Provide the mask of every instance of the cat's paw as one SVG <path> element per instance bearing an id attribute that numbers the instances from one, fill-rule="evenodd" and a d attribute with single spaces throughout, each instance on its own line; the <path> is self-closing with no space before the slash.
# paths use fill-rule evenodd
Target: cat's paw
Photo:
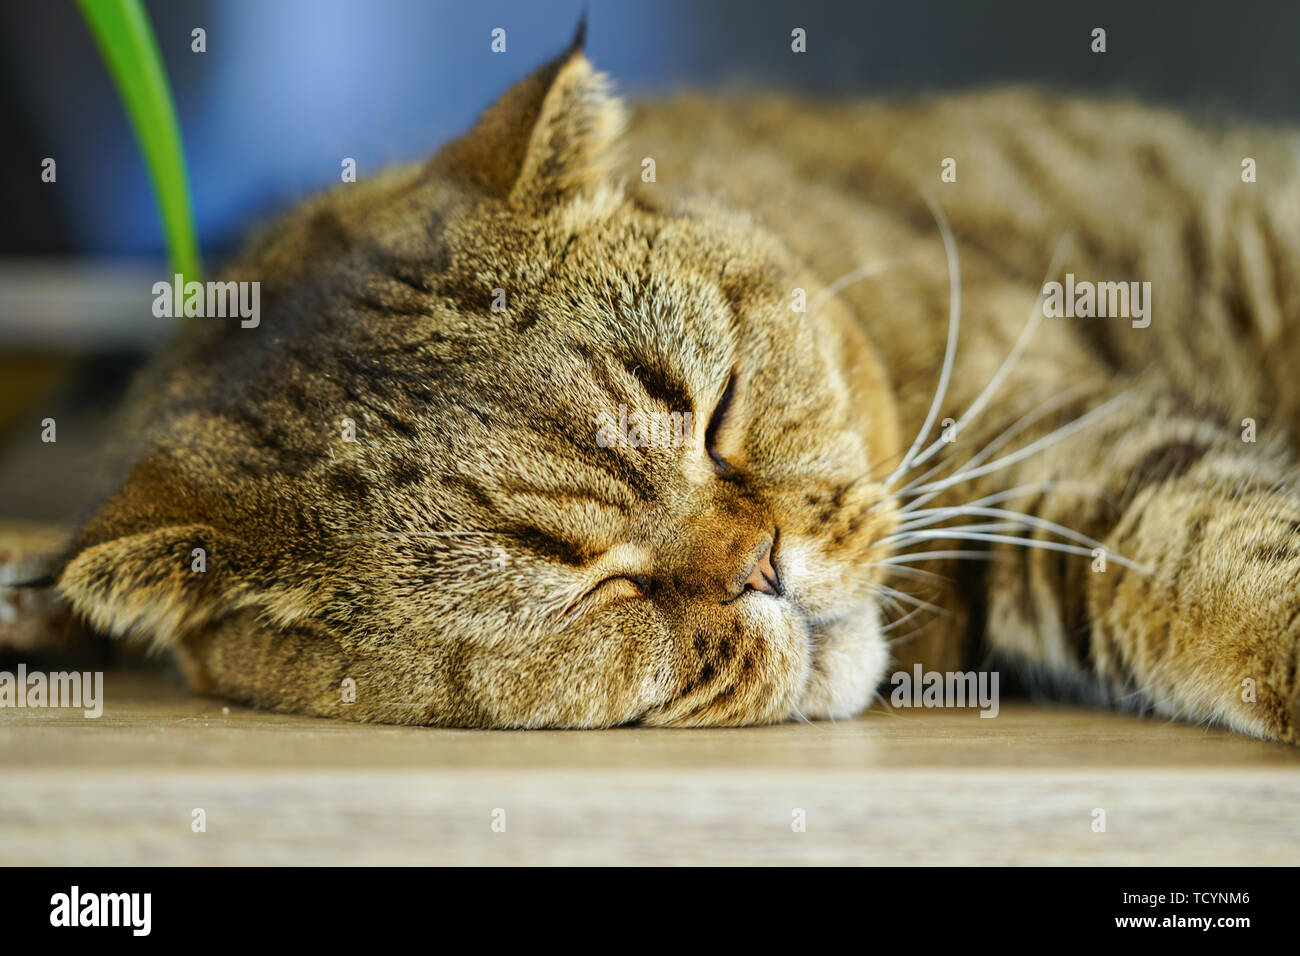
<path id="1" fill-rule="evenodd" d="M 67 606 L 42 582 L 70 533 L 63 527 L 8 522 L 0 526 L 0 652 L 25 653 L 62 649 L 72 635 Z"/>
<path id="2" fill-rule="evenodd" d="M 1274 667 L 1275 675 L 1272 688 L 1265 688 L 1264 698 L 1265 712 L 1262 718 L 1275 738 L 1300 747 L 1300 576 L 1292 586 L 1289 616 L 1279 640 L 1279 658 Z M 1244 707 L 1253 705 L 1243 701 Z M 1258 692 L 1255 703 L 1259 702 Z"/>
<path id="3" fill-rule="evenodd" d="M 1159 713 L 1192 721 L 1216 723 L 1260 738 L 1300 743 L 1300 508 L 1290 496 L 1274 490 L 1224 498 L 1197 487 L 1166 486 L 1160 493 L 1135 502 L 1134 520 L 1123 523 L 1113 541 L 1115 549 L 1152 569 L 1148 575 L 1120 571 L 1095 576 L 1089 604 L 1096 624 L 1092 650 L 1096 668 L 1119 688 L 1138 691 Z"/>

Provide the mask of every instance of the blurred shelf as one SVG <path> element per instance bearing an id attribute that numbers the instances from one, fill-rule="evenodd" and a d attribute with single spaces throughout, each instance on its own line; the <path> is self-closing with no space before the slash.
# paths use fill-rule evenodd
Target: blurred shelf
<path id="1" fill-rule="evenodd" d="M 99 260 L 17 259 L 0 259 L 0 351 L 55 351 L 79 354 L 126 349 L 146 349 L 166 340 L 176 327 L 176 320 L 153 315 L 153 284 L 171 278 L 166 263 L 135 260 Z"/>

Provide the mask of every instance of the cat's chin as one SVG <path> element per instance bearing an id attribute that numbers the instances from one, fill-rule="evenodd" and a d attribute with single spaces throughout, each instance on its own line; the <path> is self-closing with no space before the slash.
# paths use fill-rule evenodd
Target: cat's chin
<path id="1" fill-rule="evenodd" d="M 875 602 L 866 602 L 860 608 L 833 621 L 814 625 L 812 632 L 813 648 L 810 675 L 799 705 L 800 714 L 809 719 L 837 719 L 855 716 L 869 706 L 888 669 L 889 649 L 881 631 L 879 611 Z"/>

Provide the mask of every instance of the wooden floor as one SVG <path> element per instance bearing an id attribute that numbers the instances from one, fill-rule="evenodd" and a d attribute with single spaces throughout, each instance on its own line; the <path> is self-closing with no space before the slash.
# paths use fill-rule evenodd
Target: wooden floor
<path id="1" fill-rule="evenodd" d="M 488 732 L 370 726 L 257 712 L 190 695 L 158 674 L 109 671 L 102 718 L 86 720 L 79 711 L 0 709 L 0 862 L 7 864 L 640 863 L 1057 864 L 1300 863 L 1300 750 L 1159 721 L 1008 704 L 991 720 L 973 710 L 873 712 L 856 721 L 708 731 Z M 201 809 L 206 831 L 196 832 L 195 811 Z M 1093 830 L 1103 810 L 1105 832 Z"/>

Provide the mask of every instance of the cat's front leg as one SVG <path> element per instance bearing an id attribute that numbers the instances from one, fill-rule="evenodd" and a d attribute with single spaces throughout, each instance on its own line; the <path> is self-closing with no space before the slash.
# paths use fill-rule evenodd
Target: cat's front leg
<path id="1" fill-rule="evenodd" d="M 1139 693 L 1159 713 L 1197 721 L 1216 722 L 1256 736 L 1300 744 L 1300 686 L 1297 681 L 1300 652 L 1300 497 L 1294 488 L 1268 487 L 1233 481 L 1227 468 L 1220 485 L 1206 483 L 1204 474 L 1150 485 L 1137 495 L 1107 544 L 1151 569 L 1146 576 L 1112 564 L 1105 573 L 1089 575 L 1088 604 L 1092 623 L 1092 660 L 1097 673 L 1113 685 Z"/>
<path id="2" fill-rule="evenodd" d="M 1047 694 L 1143 710 L 1200 723 L 1217 723 L 1254 736 L 1300 743 L 1297 659 L 1300 654 L 1300 482 L 1293 454 L 1279 438 L 1254 442 L 1224 416 L 1161 385 L 1117 384 L 1105 415 L 1042 454 L 1026 456 L 1020 467 L 966 493 L 967 500 L 977 500 L 1008 486 L 1027 489 L 1022 497 L 998 500 L 998 521 L 1022 522 L 1022 529 L 990 534 L 990 560 L 942 570 L 987 569 L 970 580 L 983 608 L 984 638 L 995 659 L 1028 677 L 1030 687 Z M 1070 415 L 1100 407 L 1105 391 Z"/>
<path id="3" fill-rule="evenodd" d="M 714 726 L 777 722 L 790 714 L 809 673 L 809 647 L 793 613 L 755 605 L 743 623 L 733 608 L 733 627 L 715 621 L 682 622 L 673 629 L 612 627 L 598 639 L 578 630 L 543 634 L 533 641 L 493 641 L 475 632 L 461 638 L 377 637 L 335 634 L 307 625 L 272 629 L 255 613 L 234 613 L 183 637 L 175 647 L 178 663 L 194 690 L 272 709 L 370 722 L 489 728 L 601 728 L 636 722 L 661 726 Z"/>

